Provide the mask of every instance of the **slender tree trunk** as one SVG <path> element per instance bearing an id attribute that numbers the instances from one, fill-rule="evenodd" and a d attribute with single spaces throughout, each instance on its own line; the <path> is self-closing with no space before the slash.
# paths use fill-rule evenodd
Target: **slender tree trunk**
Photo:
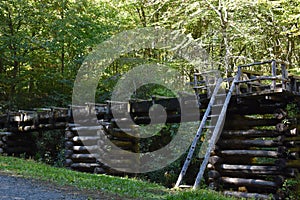
<path id="1" fill-rule="evenodd" d="M 65 49 L 64 42 L 65 44 L 64 28 L 66 27 L 62 27 L 62 31 L 63 35 L 62 37 L 61 52 L 61 72 L 62 76 L 64 75 L 65 65 Z M 64 11 L 65 7 L 65 0 L 63 0 L 62 3 L 61 14 L 60 12 L 61 16 L 60 16 L 62 21 L 64 21 L 65 15 Z"/>

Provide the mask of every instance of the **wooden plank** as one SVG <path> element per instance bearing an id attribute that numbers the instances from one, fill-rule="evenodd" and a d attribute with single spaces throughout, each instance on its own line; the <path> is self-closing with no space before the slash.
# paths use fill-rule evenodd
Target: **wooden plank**
<path id="1" fill-rule="evenodd" d="M 253 75 L 257 76 L 261 76 L 264 74 L 262 72 L 258 71 L 249 70 L 245 69 L 243 69 L 241 70 L 242 74 Z"/>

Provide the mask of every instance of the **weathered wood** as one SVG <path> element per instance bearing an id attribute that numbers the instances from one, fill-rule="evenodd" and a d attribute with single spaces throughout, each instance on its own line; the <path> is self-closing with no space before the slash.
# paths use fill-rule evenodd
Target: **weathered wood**
<path id="1" fill-rule="evenodd" d="M 276 125 L 276 130 L 280 132 L 284 132 L 288 130 L 289 129 L 287 125 L 283 123 L 279 123 L 277 124 Z"/>
<path id="2" fill-rule="evenodd" d="M 222 170 L 218 171 L 224 176 L 231 177 L 251 178 L 258 177 L 264 177 L 269 176 L 267 177 L 274 176 L 272 177 L 280 175 L 287 177 L 295 178 L 297 173 L 296 173 L 295 169 L 287 170 L 279 170 L 279 169 L 275 171 L 271 170 Z"/>
<path id="3" fill-rule="evenodd" d="M 278 171 L 280 168 L 278 166 L 262 165 L 237 165 L 225 164 L 221 164 L 218 168 L 222 170 L 241 170 L 258 171 Z"/>
<path id="4" fill-rule="evenodd" d="M 251 179 L 239 178 L 221 177 L 221 181 L 224 183 L 233 184 L 233 185 L 242 186 L 261 187 L 265 187 L 278 188 L 280 185 L 277 183 L 272 181 L 268 181 L 257 179 Z"/>
<path id="5" fill-rule="evenodd" d="M 29 125 L 14 127 L 9 127 L 8 129 L 12 132 L 30 132 L 38 130 L 44 130 L 61 129 L 65 129 L 66 125 L 66 122 L 55 122 L 57 123 L 47 124 Z"/>
<path id="6" fill-rule="evenodd" d="M 207 149 L 203 160 L 196 178 L 193 188 L 194 189 L 198 188 L 201 180 L 203 176 L 205 168 L 206 168 L 211 152 L 215 146 L 215 145 L 218 140 L 223 127 L 226 116 L 227 109 L 232 95 L 233 91 L 234 90 L 236 85 L 236 81 L 239 80 L 241 74 L 240 73 L 241 68 L 239 68 L 237 74 L 234 79 L 227 94 L 226 93 L 226 98 L 223 105 L 222 109 L 214 130 Z"/>
<path id="7" fill-rule="evenodd" d="M 265 157 L 274 158 L 278 158 L 282 156 L 282 154 L 277 151 L 259 150 L 223 150 L 219 153 L 223 156 L 241 156 L 258 157 Z"/>
<path id="8" fill-rule="evenodd" d="M 249 100 L 249 98 L 244 97 L 242 98 L 240 97 L 238 98 L 239 104 L 234 104 L 229 108 L 228 113 L 229 116 L 236 115 L 246 115 L 265 114 L 274 114 L 274 110 L 279 109 L 281 109 L 286 107 L 285 103 L 279 103 L 273 104 L 270 102 L 269 104 L 263 105 L 256 100 Z"/>
<path id="9" fill-rule="evenodd" d="M 218 156 L 211 156 L 209 159 L 209 163 L 213 165 L 215 165 L 223 162 L 224 160 L 224 159 Z"/>
<path id="10" fill-rule="evenodd" d="M 100 164 L 96 163 L 73 163 L 72 165 L 71 163 L 71 168 L 91 168 L 100 167 Z"/>
<path id="11" fill-rule="evenodd" d="M 70 167 L 73 163 L 72 159 L 66 159 L 64 163 L 65 167 Z"/>
<path id="12" fill-rule="evenodd" d="M 129 135 L 132 134 L 130 132 L 127 132 L 131 134 L 124 133 L 125 132 L 117 132 L 113 131 L 109 133 L 109 134 L 111 138 L 122 139 L 127 139 L 132 140 L 136 139 L 133 135 Z"/>
<path id="13" fill-rule="evenodd" d="M 107 170 L 106 170 L 101 167 L 95 167 L 93 173 L 96 174 L 102 174 L 107 173 Z"/>
<path id="14" fill-rule="evenodd" d="M 94 131 L 101 130 L 104 128 L 101 126 L 76 126 L 74 127 L 70 127 L 71 131 Z"/>
<path id="15" fill-rule="evenodd" d="M 272 61 L 271 66 L 272 64 L 272 68 L 271 73 L 273 77 L 276 77 L 277 74 L 276 71 L 277 64 L 276 66 L 276 61 Z M 271 87 L 272 90 L 275 90 L 276 86 L 276 80 L 275 78 L 272 82 Z"/>
<path id="16" fill-rule="evenodd" d="M 214 170 L 210 170 L 209 169 L 208 174 L 209 179 L 216 179 L 221 177 L 221 175 L 218 171 Z"/>
<path id="17" fill-rule="evenodd" d="M 97 154 L 74 154 L 70 157 L 74 160 L 88 160 L 92 159 L 93 160 L 97 158 L 98 157 L 100 156 Z"/>
<path id="18" fill-rule="evenodd" d="M 90 141 L 97 143 L 97 141 L 101 138 L 98 136 L 74 136 L 72 139 L 73 142 L 92 142 Z"/>
<path id="19" fill-rule="evenodd" d="M 132 143 L 134 142 L 128 141 L 123 141 L 115 140 L 111 140 L 111 142 L 117 146 L 122 148 L 127 147 L 131 148 L 134 144 Z"/>
<path id="20" fill-rule="evenodd" d="M 184 117 L 180 114 L 173 114 L 167 115 L 167 119 L 165 120 L 166 119 L 162 116 L 161 118 L 156 118 L 155 122 L 151 122 L 151 118 L 147 116 L 138 116 L 133 119 L 136 124 L 148 124 L 153 123 L 151 124 L 168 123 L 178 123 L 183 122 L 198 121 L 199 119 L 199 113 L 191 112 L 189 113 L 185 113 Z"/>
<path id="21" fill-rule="evenodd" d="M 276 140 L 242 140 L 233 139 L 229 140 L 220 140 L 217 144 L 219 147 L 224 148 L 228 148 L 232 149 L 233 148 L 239 148 L 260 147 L 276 147 L 282 145 L 282 142 L 280 142 Z"/>
<path id="22" fill-rule="evenodd" d="M 232 138 L 241 137 L 245 138 L 245 137 L 249 138 L 264 137 L 277 137 L 281 135 L 283 135 L 284 134 L 274 130 L 259 130 L 251 129 L 246 131 L 236 130 L 237 131 L 231 130 L 226 130 L 222 132 L 221 137 L 226 138 Z"/>
<path id="23" fill-rule="evenodd" d="M 64 154 L 66 158 L 71 158 L 71 157 L 73 154 L 74 153 L 73 150 L 67 150 L 69 149 L 65 150 L 65 153 Z"/>
<path id="24" fill-rule="evenodd" d="M 241 119 L 235 118 L 228 118 L 226 121 L 226 123 L 225 128 L 228 129 L 232 128 L 237 129 L 250 129 L 251 127 L 264 126 L 274 126 L 280 123 L 281 121 L 282 120 L 274 119 L 251 119 L 239 118 Z"/>
<path id="25" fill-rule="evenodd" d="M 275 81 L 275 85 L 276 87 L 276 80 L 281 80 L 288 81 L 288 79 L 282 79 L 282 77 L 280 76 L 259 76 L 257 77 L 245 80 L 241 80 L 236 83 L 240 84 L 245 83 L 250 84 L 254 84 L 259 87 L 268 87 L 272 89 L 276 88 L 274 87 L 275 88 L 271 87 L 274 86 L 274 85 L 269 85 L 261 84 L 260 81 L 265 80 L 270 80 Z"/>
<path id="26" fill-rule="evenodd" d="M 287 112 L 284 110 L 280 108 L 281 109 L 276 109 L 274 112 L 274 116 L 276 119 L 280 119 L 280 120 L 286 117 L 287 116 Z"/>
<path id="27" fill-rule="evenodd" d="M 68 140 L 72 139 L 75 135 L 74 132 L 70 131 L 65 131 L 65 139 Z"/>
<path id="28" fill-rule="evenodd" d="M 66 141 L 65 144 L 65 148 L 68 149 L 72 149 L 74 145 L 75 144 L 71 141 Z"/>
<path id="29" fill-rule="evenodd" d="M 99 150 L 99 146 L 98 145 L 95 145 L 91 146 L 73 146 L 73 149 L 74 151 L 85 152 L 85 151 L 92 152 Z"/>
<path id="30" fill-rule="evenodd" d="M 202 119 L 195 136 L 191 145 L 186 159 L 175 185 L 175 187 L 179 187 L 180 183 L 181 185 L 182 180 L 186 173 L 190 163 L 198 142 L 202 134 L 202 130 L 204 129 L 212 109 L 212 107 L 215 103 L 216 96 L 218 92 L 222 82 L 223 82 L 221 78 L 219 78 L 214 90 L 208 106 Z"/>

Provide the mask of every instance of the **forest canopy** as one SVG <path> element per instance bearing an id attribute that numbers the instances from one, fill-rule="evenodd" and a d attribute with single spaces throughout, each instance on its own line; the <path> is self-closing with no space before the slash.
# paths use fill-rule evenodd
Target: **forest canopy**
<path id="1" fill-rule="evenodd" d="M 78 70 L 86 57 L 98 44 L 116 34 L 126 30 L 144 27 L 162 27 L 173 30 L 179 30 L 183 33 L 192 37 L 205 49 L 218 68 L 228 75 L 235 71 L 236 67 L 240 64 L 263 60 L 278 59 L 288 63 L 290 72 L 300 74 L 300 55 L 299 51 L 300 31 L 300 0 L 257 0 L 253 1 L 239 0 L 110 0 L 1 0 L 0 5 L 0 99 L 2 110 L 8 109 L 29 108 L 45 106 L 65 106 L 71 103 L 72 91 L 72 86 Z M 99 102 L 109 98 L 110 89 L 119 77 L 132 63 L 128 63 L 128 59 L 121 59 L 108 68 L 106 76 L 100 78 L 100 83 L 98 88 Z M 140 57 L 141 52 L 133 52 L 130 56 Z M 181 65 L 179 61 L 173 64 L 175 68 Z M 185 73 L 189 70 L 179 68 Z"/>

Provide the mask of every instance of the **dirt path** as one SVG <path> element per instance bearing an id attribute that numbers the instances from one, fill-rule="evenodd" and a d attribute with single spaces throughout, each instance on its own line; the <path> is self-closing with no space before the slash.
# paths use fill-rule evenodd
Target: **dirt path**
<path id="1" fill-rule="evenodd" d="M 46 182 L 18 177 L 12 175 L 0 174 L 0 200 L 75 200 L 98 199 L 122 199 L 116 196 L 111 196 L 95 191 L 85 191 L 81 190 L 71 187 L 58 187 Z"/>

